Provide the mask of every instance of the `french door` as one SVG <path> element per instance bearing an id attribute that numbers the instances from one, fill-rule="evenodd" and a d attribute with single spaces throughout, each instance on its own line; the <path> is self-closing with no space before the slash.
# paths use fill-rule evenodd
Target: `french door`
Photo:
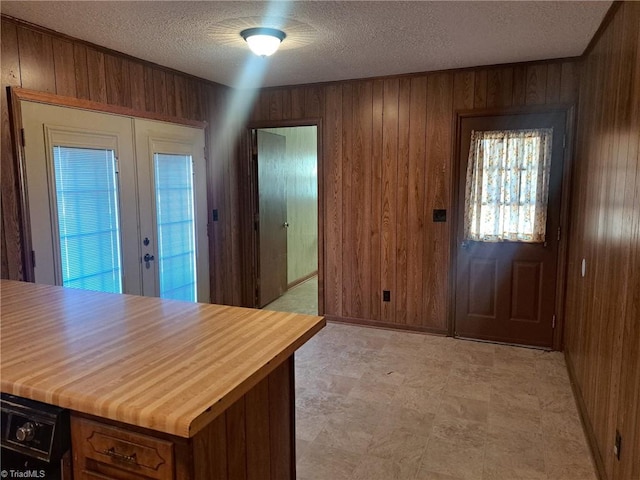
<path id="1" fill-rule="evenodd" d="M 179 125 L 58 106 L 22 101 L 21 107 L 25 141 L 24 145 L 28 204 L 34 260 L 35 282 L 116 293 L 126 293 L 201 302 L 209 302 L 206 196 L 203 130 Z"/>

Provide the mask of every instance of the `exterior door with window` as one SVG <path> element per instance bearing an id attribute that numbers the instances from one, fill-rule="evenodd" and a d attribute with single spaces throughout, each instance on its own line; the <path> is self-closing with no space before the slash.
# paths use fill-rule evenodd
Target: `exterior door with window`
<path id="1" fill-rule="evenodd" d="M 107 292 L 158 296 L 193 301 L 209 300 L 203 131 L 199 129 L 71 108 L 23 101 L 21 107 L 25 139 L 25 160 L 31 236 L 33 249 L 35 282 Z"/>
<path id="2" fill-rule="evenodd" d="M 458 206 L 455 321 L 455 336 L 473 338 L 507 343 L 552 348 L 555 321 L 556 293 L 565 113 L 555 113 L 463 118 L 461 122 L 458 191 Z"/>
<path id="3" fill-rule="evenodd" d="M 140 218 L 143 295 L 181 300 L 209 302 L 209 277 L 206 196 L 206 170 L 204 162 L 204 137 L 201 129 L 147 120 L 135 119 L 135 140 L 138 171 Z"/>

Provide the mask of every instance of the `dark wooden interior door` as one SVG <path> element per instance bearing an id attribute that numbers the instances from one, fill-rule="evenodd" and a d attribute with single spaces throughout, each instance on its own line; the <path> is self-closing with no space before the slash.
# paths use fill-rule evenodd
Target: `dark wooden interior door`
<path id="1" fill-rule="evenodd" d="M 462 118 L 460 133 L 457 228 L 457 254 L 455 308 L 455 336 L 548 348 L 552 347 L 555 316 L 558 252 L 565 120 L 565 112 Z M 552 154 L 545 243 L 501 242 L 496 243 L 464 241 L 464 219 L 466 175 L 472 131 L 517 130 L 532 128 L 553 128 Z"/>
<path id="2" fill-rule="evenodd" d="M 259 231 L 258 238 L 259 246 L 258 299 L 259 307 L 263 307 L 285 293 L 287 289 L 287 215 L 285 180 L 283 172 L 286 150 L 286 140 L 284 136 L 258 130 L 257 141 L 258 159 L 258 200 L 259 220 L 258 227 Z"/>

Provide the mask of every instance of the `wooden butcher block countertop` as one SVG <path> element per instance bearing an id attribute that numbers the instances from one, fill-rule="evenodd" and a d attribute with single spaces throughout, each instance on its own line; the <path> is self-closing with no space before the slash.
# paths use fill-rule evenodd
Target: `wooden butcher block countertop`
<path id="1" fill-rule="evenodd" d="M 1 391 L 97 416 L 183 437 L 191 437 L 264 378 L 325 325 L 325 320 L 321 317 L 217 305 L 189 303 L 126 295 L 109 294 L 3 280 L 0 284 L 1 302 L 1 356 L 0 373 Z"/>

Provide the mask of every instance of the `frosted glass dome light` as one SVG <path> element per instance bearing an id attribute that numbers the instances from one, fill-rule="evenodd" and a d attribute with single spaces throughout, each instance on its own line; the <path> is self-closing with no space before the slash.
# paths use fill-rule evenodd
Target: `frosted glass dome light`
<path id="1" fill-rule="evenodd" d="M 239 33 L 247 43 L 252 52 L 259 56 L 265 57 L 270 56 L 277 51 L 282 41 L 286 38 L 286 34 L 279 30 L 271 28 L 258 27 L 244 30 Z"/>

